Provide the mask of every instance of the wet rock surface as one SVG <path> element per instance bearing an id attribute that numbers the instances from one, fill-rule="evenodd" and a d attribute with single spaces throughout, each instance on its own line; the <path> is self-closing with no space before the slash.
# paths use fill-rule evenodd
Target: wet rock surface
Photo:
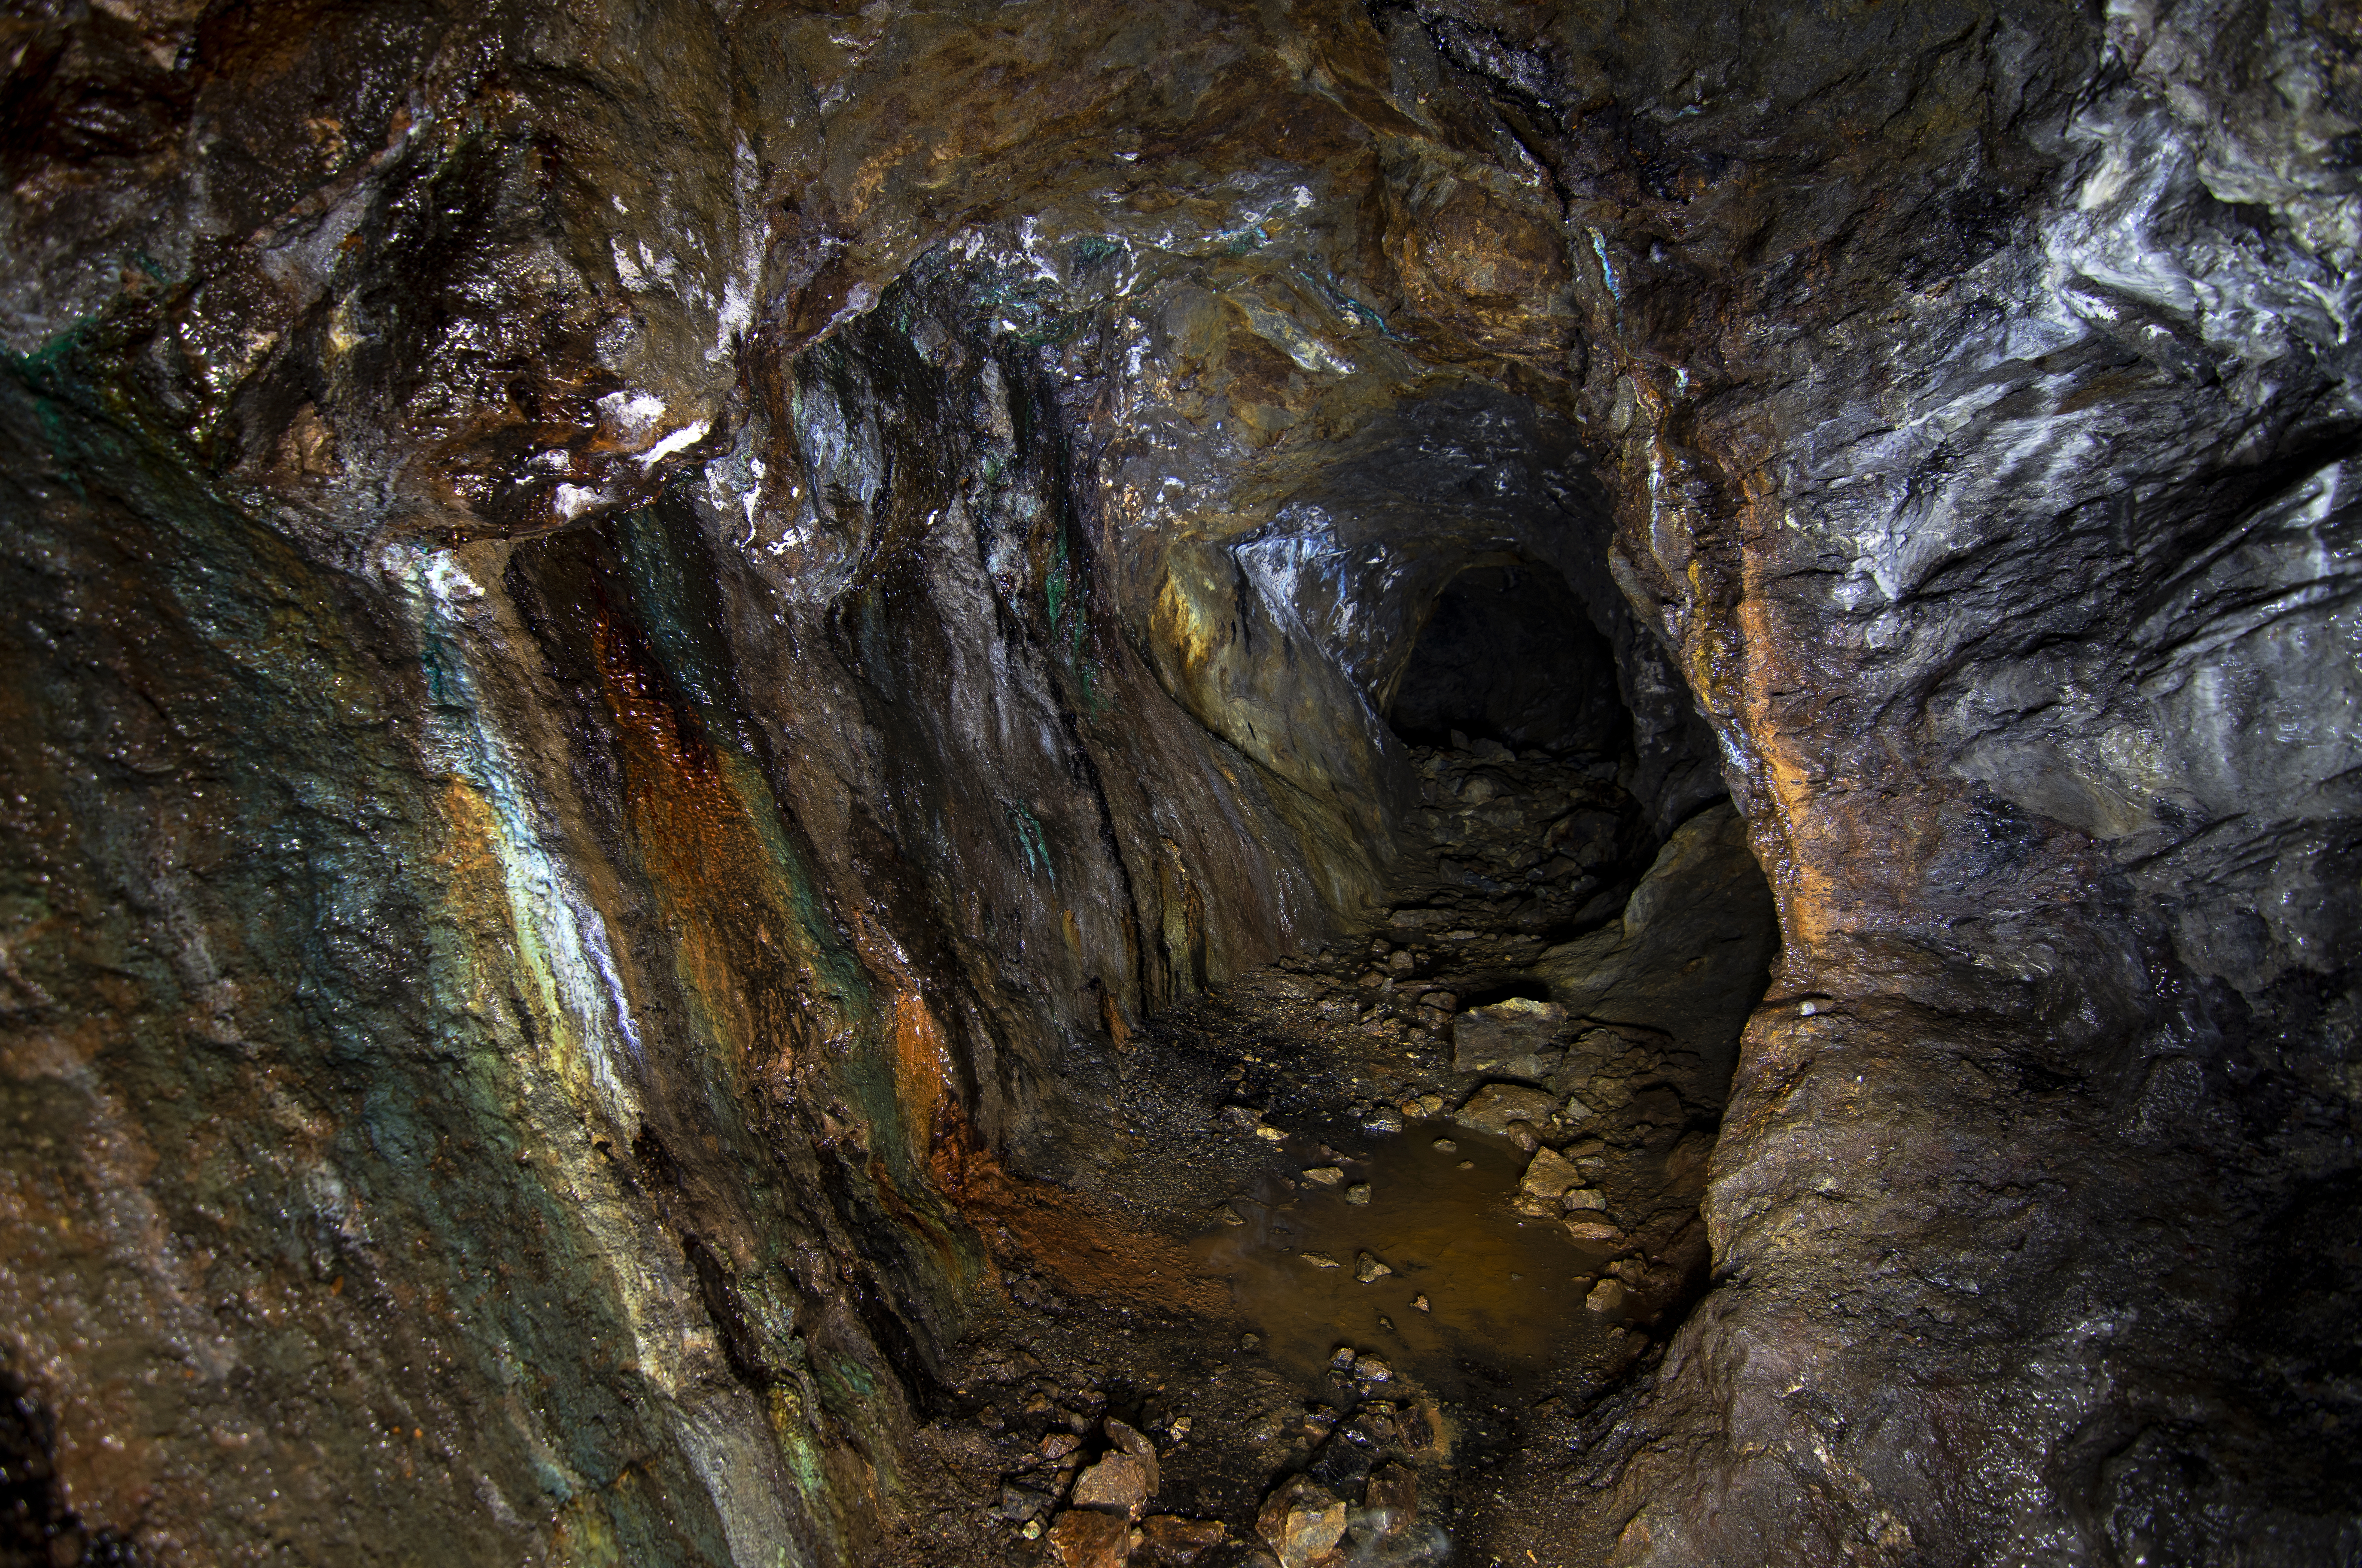
<path id="1" fill-rule="evenodd" d="M 2350 7 L 2268 0 L 2145 4 L 1091 6 L 20 6 L 0 31 L 0 1559 L 156 1562 L 837 1563 L 1274 1561 L 2305 1565 L 2354 1558 L 2362 1531 L 2354 1321 L 2362 853 L 2357 284 L 2362 40 Z"/>
<path id="2" fill-rule="evenodd" d="M 999 1255 L 1010 1313 L 964 1347 L 958 1408 L 928 1434 L 967 1466 L 999 1455 L 998 1507 L 947 1544 L 932 1538 L 976 1496 L 974 1472 L 945 1464 L 937 1522 L 898 1544 L 911 1562 L 1026 1561 L 1027 1526 L 1041 1523 L 1062 1551 L 1118 1551 L 1111 1525 L 1074 1516 L 1167 1509 L 1225 1528 L 1202 1561 L 1252 1562 L 1258 1540 L 1282 1562 L 1440 1562 L 1498 1552 L 1537 1505 L 1497 1496 L 1489 1477 L 1504 1463 L 1547 1463 L 1568 1425 L 1660 1353 L 1662 1337 L 1706 1286 L 1708 1251 L 1698 1208 L 1737 1033 L 1777 948 L 1769 893 L 1727 806 L 1692 819 L 1649 861 L 1637 802 L 1580 765 L 1444 751 L 1419 759 L 1445 786 L 1513 767 L 1521 783 L 1488 799 L 1489 820 L 1435 815 L 1436 840 L 1405 839 L 1402 906 L 1374 912 L 1370 935 L 1253 973 L 1135 1034 L 1100 1067 L 1117 1121 L 1068 1154 L 1060 1191 L 1165 1236 L 1186 1260 L 1183 1289 L 1110 1275 L 1054 1234 L 1004 1232 Z M 1430 867 L 1451 856 L 1506 866 L 1551 838 L 1573 801 L 1617 826 L 1574 846 L 1590 857 L 1574 878 L 1621 890 L 1626 903 L 1594 936 L 1652 919 L 1672 966 L 1709 956 L 1738 974 L 1737 991 L 1635 1026 L 1526 999 L 1467 1008 L 1428 999 L 1526 984 L 1568 901 L 1545 880 L 1442 885 Z M 1466 1068 L 1455 1031 L 1497 1032 L 1504 1016 L 1589 1099 Z M 1640 1010 L 1614 961 L 1596 976 L 1562 959 L 1562 987 L 1609 1019 Z M 1144 1494 L 1129 1444 L 1155 1443 Z M 1450 912 L 1429 931 L 1401 915 Z M 1525 1108 L 1513 1122 L 1485 1107 Z"/>

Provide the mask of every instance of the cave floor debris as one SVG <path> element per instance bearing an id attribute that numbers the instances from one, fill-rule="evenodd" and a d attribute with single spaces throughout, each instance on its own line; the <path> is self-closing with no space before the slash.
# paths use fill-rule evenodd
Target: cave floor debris
<path id="1" fill-rule="evenodd" d="M 881 1561 L 935 1563 L 1331 1564 L 1509 1561 L 1564 1563 L 1563 1473 L 1580 1461 L 1584 1414 L 1636 1373 L 1704 1285 L 1707 1251 L 1696 1209 L 1728 1069 L 1667 1031 L 1575 1017 L 1546 1000 L 1537 973 L 1612 924 L 1650 871 L 1650 840 L 1631 801 L 1599 772 L 1479 745 L 1415 753 L 1424 797 L 1386 908 L 1363 935 L 1242 977 L 1111 1047 L 1092 1084 L 1106 1120 L 1076 1139 L 1056 1184 L 1093 1223 L 1002 1209 L 985 1221 L 1006 1291 L 966 1341 L 931 1428 L 935 1508 Z M 1153 1487 L 1113 1492 L 1138 1480 L 1131 1445 L 1153 1449 Z M 1109 1229 L 1136 1231 L 1116 1257 Z"/>

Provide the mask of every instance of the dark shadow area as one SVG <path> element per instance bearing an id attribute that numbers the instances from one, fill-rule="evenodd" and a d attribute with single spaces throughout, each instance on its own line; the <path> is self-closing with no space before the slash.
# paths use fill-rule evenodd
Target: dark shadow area
<path id="1" fill-rule="evenodd" d="M 134 1564 L 142 1559 L 112 1529 L 94 1529 L 83 1523 L 65 1499 L 55 1467 L 56 1420 L 14 1375 L 0 1370 L 0 1568 L 56 1568 L 60 1565 Z"/>
<path id="2" fill-rule="evenodd" d="M 1539 978 L 1524 977 L 1507 982 L 1464 990 L 1457 995 L 1462 1009 L 1484 1008 L 1512 1000 L 1547 1002 L 1551 999 L 1548 984 Z"/>
<path id="3" fill-rule="evenodd" d="M 1475 568 L 1456 577 L 1440 594 L 1396 686 L 1387 718 L 1395 732 L 1412 745 L 1451 745 L 1452 734 L 1557 755 L 1619 755 L 1630 745 L 1632 723 L 1619 694 L 1614 654 L 1608 641 L 1594 627 L 1580 600 L 1556 572 L 1522 563 Z"/>

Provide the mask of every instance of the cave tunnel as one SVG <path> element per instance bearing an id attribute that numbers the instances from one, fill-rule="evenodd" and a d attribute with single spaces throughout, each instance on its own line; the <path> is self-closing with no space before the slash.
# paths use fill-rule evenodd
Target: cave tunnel
<path id="1" fill-rule="evenodd" d="M 2356 1099 L 2362 1081 L 2362 341 L 2353 331 L 2362 117 L 2351 6 L 1877 6 L 1098 5 L 182 6 L 20 7 L 0 73 L 0 1564 L 248 1562 L 646 1568 L 2300 1568 L 2362 1562 Z"/>
<path id="2" fill-rule="evenodd" d="M 1451 745 L 1453 735 L 1492 741 L 1515 750 L 1616 756 L 1630 744 L 1630 718 L 1621 701 L 1612 646 L 1592 623 L 1580 599 L 1555 571 L 1527 561 L 1470 567 L 1455 576 L 1438 597 L 1396 682 L 1387 711 L 1388 724 L 1406 743 L 1426 746 Z"/>

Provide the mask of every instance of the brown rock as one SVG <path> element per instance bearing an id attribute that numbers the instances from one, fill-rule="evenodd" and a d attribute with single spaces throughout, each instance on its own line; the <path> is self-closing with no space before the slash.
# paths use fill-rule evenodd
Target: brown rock
<path id="1" fill-rule="evenodd" d="M 1047 1534 L 1060 1568 L 1125 1568 L 1131 1561 L 1133 1532 L 1124 1515 L 1077 1507 L 1060 1514 Z"/>
<path id="2" fill-rule="evenodd" d="M 1561 1210 L 1566 1191 L 1583 1185 L 1583 1175 L 1572 1163 L 1545 1147 L 1534 1153 L 1522 1179 L 1517 1207 L 1520 1212 L 1536 1217 L 1556 1216 Z"/>
<path id="3" fill-rule="evenodd" d="M 1522 1124 L 1530 1132 L 1547 1127 L 1558 1104 L 1556 1098 L 1543 1091 L 1517 1085 L 1496 1083 L 1480 1088 L 1454 1114 L 1457 1124 L 1496 1136 L 1511 1137 L 1513 1128 Z"/>
<path id="4" fill-rule="evenodd" d="M 1377 1468 L 1371 1475 L 1365 1486 L 1364 1507 L 1371 1516 L 1370 1526 L 1382 1539 L 1401 1533 L 1415 1519 L 1418 1505 L 1418 1484 L 1415 1473 L 1397 1462 L 1390 1462 Z"/>
<path id="5" fill-rule="evenodd" d="M 1587 1294 L 1584 1304 L 1593 1312 L 1610 1317 L 1620 1315 L 1625 1309 L 1628 1292 L 1625 1286 L 1617 1279 L 1602 1279 Z"/>
<path id="6" fill-rule="evenodd" d="M 1304 1568 L 1336 1547 L 1344 1534 L 1347 1506 L 1324 1487 L 1302 1475 L 1289 1478 L 1267 1496 L 1257 1516 L 1256 1530 L 1278 1555 L 1284 1568 Z"/>
<path id="7" fill-rule="evenodd" d="M 1110 1441 L 1141 1468 L 1148 1494 L 1153 1496 L 1161 1487 L 1161 1480 L 1157 1455 L 1153 1444 L 1142 1434 L 1124 1422 L 1110 1419 L 1104 1423 L 1104 1430 Z"/>
<path id="8" fill-rule="evenodd" d="M 1082 1473 L 1076 1480 L 1070 1500 L 1076 1508 L 1119 1511 L 1128 1518 L 1137 1518 L 1143 1510 L 1152 1491 L 1147 1472 L 1138 1460 L 1124 1452 L 1111 1452 Z"/>
<path id="9" fill-rule="evenodd" d="M 1162 1514 L 1143 1519 L 1140 1531 L 1147 1568 L 1186 1568 L 1210 1548 L 1222 1542 L 1227 1537 L 1226 1527 L 1220 1521 L 1189 1518 Z"/>

